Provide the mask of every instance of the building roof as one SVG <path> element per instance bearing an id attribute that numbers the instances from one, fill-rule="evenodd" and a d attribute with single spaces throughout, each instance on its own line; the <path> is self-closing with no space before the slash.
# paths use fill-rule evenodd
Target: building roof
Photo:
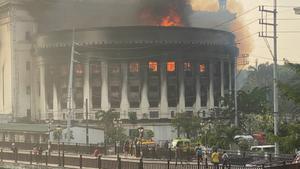
<path id="1" fill-rule="evenodd" d="M 1 131 L 16 132 L 47 132 L 48 130 L 48 125 L 46 124 L 31 124 L 15 123 L 1 123 L 0 126 L 0 133 Z"/>

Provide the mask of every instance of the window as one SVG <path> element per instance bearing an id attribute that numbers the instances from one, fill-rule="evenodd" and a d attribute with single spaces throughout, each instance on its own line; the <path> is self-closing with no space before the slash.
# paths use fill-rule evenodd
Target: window
<path id="1" fill-rule="evenodd" d="M 192 71 L 192 63 L 190 62 L 185 62 L 184 65 L 184 71 Z"/>
<path id="2" fill-rule="evenodd" d="M 149 111 L 150 118 L 159 118 L 159 114 L 158 111 L 151 111 L 150 113 Z"/>
<path id="3" fill-rule="evenodd" d="M 120 73 L 121 69 L 120 71 L 120 65 L 118 64 L 111 64 L 110 71 L 112 73 Z"/>
<path id="4" fill-rule="evenodd" d="M 130 86 L 130 92 L 139 92 L 139 86 Z"/>
<path id="5" fill-rule="evenodd" d="M 131 73 L 135 73 L 139 72 L 139 63 L 130 63 L 129 68 L 129 72 Z"/>
<path id="6" fill-rule="evenodd" d="M 101 66 L 98 64 L 93 64 L 91 65 L 92 73 L 95 74 L 99 74 L 101 70 Z"/>
<path id="7" fill-rule="evenodd" d="M 83 73 L 83 65 L 81 64 L 76 64 L 75 69 L 76 75 L 82 75 Z"/>
<path id="8" fill-rule="evenodd" d="M 30 62 L 28 60 L 26 63 L 26 70 L 29 71 L 30 69 Z"/>
<path id="9" fill-rule="evenodd" d="M 204 64 L 200 64 L 199 67 L 199 72 L 201 73 L 205 73 L 206 71 L 206 65 Z"/>
<path id="10" fill-rule="evenodd" d="M 171 61 L 167 62 L 167 71 L 170 72 L 175 72 L 176 68 L 176 63 L 174 61 Z"/>
<path id="11" fill-rule="evenodd" d="M 26 94 L 29 95 L 30 95 L 31 91 L 31 90 L 30 86 L 27 86 L 26 89 Z"/>
<path id="12" fill-rule="evenodd" d="M 150 72 L 157 72 L 158 70 L 158 63 L 155 61 L 150 61 L 149 64 L 149 68 Z"/>

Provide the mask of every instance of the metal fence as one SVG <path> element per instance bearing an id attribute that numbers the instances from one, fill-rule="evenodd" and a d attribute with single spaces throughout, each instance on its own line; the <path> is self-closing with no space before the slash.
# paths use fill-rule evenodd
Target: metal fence
<path id="1" fill-rule="evenodd" d="M 202 163 L 199 161 L 194 162 L 182 161 L 184 162 L 178 161 L 178 162 L 167 160 L 159 160 L 153 161 L 140 159 L 102 158 L 101 156 L 95 157 L 84 155 L 70 155 L 61 154 L 61 157 L 56 154 L 50 155 L 46 152 L 42 154 L 32 154 L 32 152 L 19 152 L 3 151 L 1 148 L 0 153 L 0 162 L 13 162 L 17 163 L 19 162 L 36 165 L 35 164 L 48 166 L 50 164 L 64 167 L 65 166 L 71 166 L 81 168 L 85 168 L 112 169 L 214 169 L 214 166 L 206 162 Z M 280 162 L 270 163 L 266 165 L 262 165 L 249 167 L 230 164 L 227 168 L 234 169 L 290 169 L 300 169 L 300 164 L 292 164 Z M 219 168 L 223 168 L 223 166 L 219 164 Z"/>

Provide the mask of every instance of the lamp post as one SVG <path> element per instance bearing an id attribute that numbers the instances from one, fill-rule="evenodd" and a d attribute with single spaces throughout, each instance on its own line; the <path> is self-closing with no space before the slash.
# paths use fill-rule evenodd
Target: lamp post
<path id="1" fill-rule="evenodd" d="M 50 142 L 50 136 L 51 126 L 54 121 L 52 120 L 54 119 L 48 119 L 45 121 L 48 125 L 48 135 L 47 148 L 49 156 L 50 156 L 50 145 L 51 147 Z"/>
<path id="2" fill-rule="evenodd" d="M 117 159 L 119 159 L 119 148 L 120 144 L 119 135 L 119 128 L 120 128 L 122 123 L 121 119 L 117 118 L 116 117 L 113 121 L 114 125 L 116 128 L 117 136 L 116 141 L 117 155 Z"/>
<path id="3" fill-rule="evenodd" d="M 143 127 L 139 127 L 138 129 L 139 135 L 139 141 L 140 155 L 142 160 L 143 156 L 142 147 L 142 143 L 143 139 L 142 141 L 144 133 L 144 128 Z"/>

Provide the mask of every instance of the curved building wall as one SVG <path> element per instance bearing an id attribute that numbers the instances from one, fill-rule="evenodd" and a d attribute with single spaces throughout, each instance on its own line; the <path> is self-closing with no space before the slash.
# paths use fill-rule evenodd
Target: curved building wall
<path id="1" fill-rule="evenodd" d="M 115 27 L 111 28 L 101 28 L 78 30 L 75 33 L 76 44 L 74 49 L 81 54 L 77 56 L 74 68 L 73 95 L 74 114 L 73 118 L 79 120 L 85 118 L 85 99 L 89 101 L 90 118 L 95 118 L 95 111 L 113 109 L 119 113 L 122 119 L 126 119 L 130 116 L 135 116 L 139 119 L 150 118 L 154 119 L 174 117 L 176 113 L 187 112 L 197 113 L 201 116 L 208 116 L 211 109 L 219 106 L 219 98 L 232 90 L 233 61 L 237 54 L 233 35 L 226 32 L 207 29 L 168 27 Z M 43 112 L 42 119 L 53 118 L 57 120 L 65 120 L 67 111 L 67 82 L 69 71 L 69 63 L 72 31 L 59 31 L 38 36 L 36 42 L 36 54 L 43 63 L 39 67 L 41 71 L 40 78 L 40 88 L 41 92 L 40 103 L 46 103 L 40 105 Z"/>

